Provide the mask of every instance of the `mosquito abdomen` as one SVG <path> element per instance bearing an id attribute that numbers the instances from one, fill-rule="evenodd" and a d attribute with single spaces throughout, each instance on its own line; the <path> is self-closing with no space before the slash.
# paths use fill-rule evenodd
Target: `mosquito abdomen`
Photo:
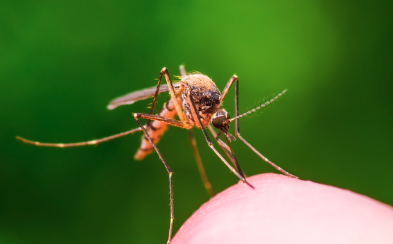
<path id="1" fill-rule="evenodd" d="M 150 125 L 147 129 L 149 135 L 155 144 L 157 144 L 165 132 L 168 127 L 168 124 L 161 121 L 151 121 Z M 146 137 L 144 136 L 143 135 L 141 145 L 134 157 L 137 160 L 143 160 L 145 156 L 153 152 L 153 147 Z M 160 116 L 173 119 L 174 118 L 176 114 L 176 110 L 173 102 L 170 98 L 164 105 L 163 107 L 158 114 Z"/>

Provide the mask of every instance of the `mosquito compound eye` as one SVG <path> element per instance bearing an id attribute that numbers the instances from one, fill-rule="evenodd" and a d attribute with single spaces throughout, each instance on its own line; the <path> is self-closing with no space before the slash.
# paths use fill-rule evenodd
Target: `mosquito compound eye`
<path id="1" fill-rule="evenodd" d="M 213 126 L 221 130 L 225 130 L 226 132 L 229 128 L 228 123 L 228 121 L 230 118 L 229 114 L 224 110 L 218 110 L 212 117 L 212 122 Z"/>
<path id="2" fill-rule="evenodd" d="M 225 122 L 225 117 L 221 116 L 220 117 L 216 117 L 212 119 L 212 123 L 214 127 L 219 128 L 221 128 L 223 124 L 224 120 Z"/>

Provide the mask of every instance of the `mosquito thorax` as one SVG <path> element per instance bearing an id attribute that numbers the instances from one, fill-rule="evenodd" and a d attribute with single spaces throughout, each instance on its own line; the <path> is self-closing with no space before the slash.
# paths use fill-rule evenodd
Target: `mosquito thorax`
<path id="1" fill-rule="evenodd" d="M 188 75 L 182 78 L 181 82 L 184 88 L 189 91 L 192 98 L 196 107 L 196 111 L 199 116 L 203 127 L 206 127 L 210 123 L 212 116 L 219 108 L 221 104 L 221 94 L 213 81 L 208 77 L 204 75 L 196 73 Z M 188 118 L 191 123 L 195 123 L 194 119 L 187 96 L 187 92 L 182 92 L 182 104 L 184 111 Z M 199 128 L 198 122 L 197 127 Z"/>
<path id="2" fill-rule="evenodd" d="M 222 131 L 227 132 L 229 129 L 230 117 L 229 113 L 225 110 L 223 109 L 221 109 L 219 110 L 213 114 L 211 122 L 213 125 L 215 127 L 221 130 Z"/>

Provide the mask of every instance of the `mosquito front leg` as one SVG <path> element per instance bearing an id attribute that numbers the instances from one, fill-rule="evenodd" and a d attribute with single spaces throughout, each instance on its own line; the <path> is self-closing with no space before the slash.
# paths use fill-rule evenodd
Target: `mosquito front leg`
<path id="1" fill-rule="evenodd" d="M 239 118 L 236 118 L 236 131 L 235 135 L 241 140 L 252 150 L 261 158 L 272 166 L 279 171 L 288 176 L 294 178 L 299 178 L 296 176 L 291 174 L 275 164 L 262 155 L 262 154 L 249 144 L 240 134 Z M 222 101 L 223 101 L 229 90 L 234 82 L 236 83 L 235 86 L 235 103 L 236 117 L 239 116 L 239 86 L 238 77 L 234 74 L 229 81 L 224 89 L 221 102 Z"/>
<path id="2" fill-rule="evenodd" d="M 149 135 L 147 131 L 139 120 L 138 118 L 138 114 L 134 114 L 134 117 L 142 130 L 144 132 L 145 136 L 149 141 L 154 148 L 165 167 L 168 173 L 169 177 L 170 198 L 170 225 L 167 244 L 168 243 L 172 242 L 171 241 L 173 226 L 174 215 L 173 200 L 173 191 L 172 176 L 173 172 L 169 166 L 166 162 L 156 145 L 153 141 Z"/>
<path id="3" fill-rule="evenodd" d="M 225 159 L 215 148 L 206 132 L 206 131 L 202 124 L 199 116 L 196 112 L 196 109 L 195 104 L 192 98 L 189 90 L 185 92 L 187 92 L 187 98 L 190 105 L 191 112 L 195 122 L 199 124 L 201 129 L 202 129 L 204 135 L 209 147 L 213 150 L 216 154 L 232 172 L 241 180 L 249 186 L 254 189 L 254 187 L 241 175 L 228 163 Z"/>

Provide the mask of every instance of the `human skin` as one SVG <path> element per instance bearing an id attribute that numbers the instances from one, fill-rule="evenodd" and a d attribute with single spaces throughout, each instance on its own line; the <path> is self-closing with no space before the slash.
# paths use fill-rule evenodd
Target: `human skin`
<path id="1" fill-rule="evenodd" d="M 351 191 L 327 185 L 291 178 L 281 175 L 269 173 L 246 178 L 256 189 L 252 189 L 245 184 L 240 182 L 217 195 L 201 206 L 184 224 L 178 231 L 171 244 L 178 244 L 183 243 L 194 244 L 219 244 L 267 243 L 272 244 L 283 243 L 321 244 L 325 243 L 344 244 L 353 243 L 359 244 L 368 243 L 393 243 L 393 208 L 366 196 L 355 193 Z"/>

